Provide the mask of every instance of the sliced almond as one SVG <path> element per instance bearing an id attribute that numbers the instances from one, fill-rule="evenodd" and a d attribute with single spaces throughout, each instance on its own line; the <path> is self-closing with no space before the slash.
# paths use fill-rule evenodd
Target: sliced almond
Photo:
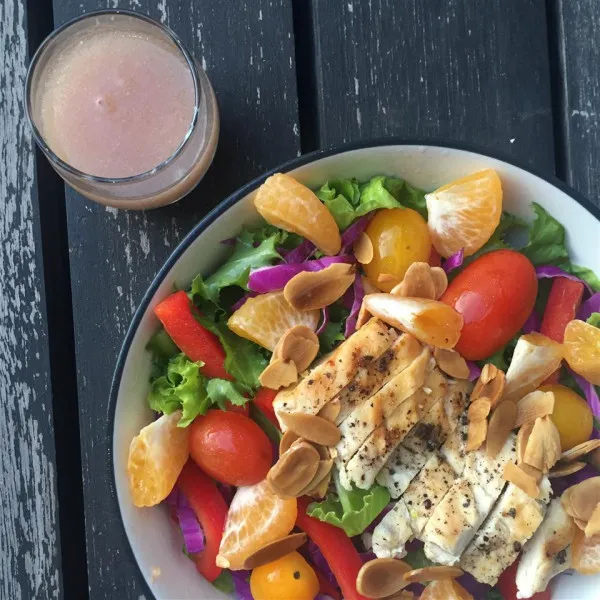
<path id="1" fill-rule="evenodd" d="M 486 451 L 487 457 L 495 458 L 502 449 L 515 425 L 517 410 L 516 406 L 513 402 L 503 401 L 498 404 L 491 415 L 488 427 L 488 431 L 486 441 Z"/>
<path id="2" fill-rule="evenodd" d="M 528 394 L 519 400 L 517 404 L 517 415 L 515 427 L 520 427 L 526 423 L 534 421 L 539 417 L 542 417 L 553 414 L 555 398 L 552 392 L 535 391 Z"/>
<path id="3" fill-rule="evenodd" d="M 374 254 L 374 250 L 372 242 L 369 236 L 363 231 L 354 244 L 353 247 L 354 256 L 359 263 L 366 265 L 370 263 L 373 259 Z"/>
<path id="4" fill-rule="evenodd" d="M 308 485 L 300 492 L 299 496 L 305 495 L 318 486 L 327 476 L 331 472 L 333 465 L 333 459 L 328 458 L 330 459 L 320 460 L 317 471 L 315 475 Z"/>
<path id="5" fill-rule="evenodd" d="M 490 399 L 485 397 L 481 397 L 476 400 L 469 405 L 468 411 L 468 415 L 469 421 L 479 421 L 486 420 L 491 410 L 491 403 Z"/>
<path id="6" fill-rule="evenodd" d="M 329 402 L 319 411 L 318 416 L 332 422 L 335 422 L 340 413 L 341 409 L 341 404 L 339 398 L 335 398 Z"/>
<path id="7" fill-rule="evenodd" d="M 279 454 L 280 456 L 286 452 L 292 445 L 295 442 L 302 438 L 291 430 L 287 430 L 282 436 L 280 440 L 279 447 Z"/>
<path id="8" fill-rule="evenodd" d="M 523 462 L 524 462 L 541 470 L 547 474 L 558 461 L 561 454 L 560 437 L 557 428 L 549 416 L 539 417 L 535 420 L 531 433 L 528 438 L 523 456 Z"/>
<path id="9" fill-rule="evenodd" d="M 272 389 L 277 390 L 283 387 L 287 387 L 298 380 L 298 371 L 296 366 L 293 362 L 280 359 L 276 359 L 271 361 L 267 367 L 263 371 L 259 377 L 259 381 L 262 386 Z"/>
<path id="10" fill-rule="evenodd" d="M 409 590 L 402 590 L 385 598 L 384 600 L 415 600 L 415 594 Z"/>
<path id="11" fill-rule="evenodd" d="M 356 588 L 359 593 L 368 598 L 375 599 L 385 598 L 398 592 L 409 584 L 403 580 L 403 575 L 411 570 L 411 566 L 401 560 L 390 558 L 378 558 L 367 562 L 362 566 L 358 573 L 356 581 Z"/>
<path id="12" fill-rule="evenodd" d="M 587 522 L 576 518 L 573 518 L 574 522 L 579 529 L 583 531 L 585 531 L 587 524 Z"/>
<path id="13" fill-rule="evenodd" d="M 363 275 L 361 278 L 364 291 L 364 294 L 378 293 L 380 291 L 379 290 L 368 278 Z"/>
<path id="14" fill-rule="evenodd" d="M 587 479 L 576 485 L 571 487 L 570 499 L 570 503 L 575 517 L 588 522 L 600 500 L 600 476 Z"/>
<path id="15" fill-rule="evenodd" d="M 532 476 L 526 473 L 515 464 L 513 463 L 507 463 L 504 468 L 503 475 L 504 479 L 518 487 L 529 496 L 536 499 L 539 498 L 540 492 L 537 482 Z"/>
<path id="16" fill-rule="evenodd" d="M 357 318 L 356 326 L 356 330 L 357 330 L 364 326 L 370 319 L 371 315 L 366 308 L 365 304 L 363 299 Z"/>
<path id="17" fill-rule="evenodd" d="M 304 533 L 295 533 L 274 541 L 256 551 L 245 559 L 242 569 L 247 570 L 251 570 L 274 561 L 296 550 L 306 542 L 308 536 Z"/>
<path id="18" fill-rule="evenodd" d="M 577 518 L 579 516 L 574 513 L 571 503 L 571 498 L 570 498 L 572 491 L 575 486 L 571 486 L 565 490 L 561 496 L 561 503 L 566 513 L 573 518 Z"/>
<path id="19" fill-rule="evenodd" d="M 468 366 L 464 358 L 459 353 L 454 350 L 448 349 L 434 348 L 434 357 L 440 369 L 449 376 L 458 379 L 468 379 L 470 371 Z"/>
<path id="20" fill-rule="evenodd" d="M 317 451 L 310 443 L 298 440 L 284 453 L 270 470 L 267 476 L 267 480 L 273 492 L 278 495 L 286 497 L 297 497 L 313 479 L 319 466 L 319 456 Z"/>
<path id="21" fill-rule="evenodd" d="M 566 462 L 574 461 L 594 451 L 600 447 L 600 439 L 595 439 L 593 440 L 589 440 L 578 445 L 562 453 L 560 460 Z"/>
<path id="22" fill-rule="evenodd" d="M 542 471 L 526 463 L 522 462 L 517 462 L 517 466 L 523 471 L 530 476 L 539 484 L 543 476 L 544 475 Z"/>
<path id="23" fill-rule="evenodd" d="M 466 447 L 466 451 L 474 451 L 480 448 L 487 437 L 488 424 L 486 419 L 479 421 L 473 421 L 469 422 L 468 431 L 468 435 Z"/>
<path id="24" fill-rule="evenodd" d="M 391 284 L 396 285 L 400 282 L 399 281 L 397 277 L 391 274 L 387 273 L 380 273 L 377 279 L 377 283 L 382 284 Z"/>
<path id="25" fill-rule="evenodd" d="M 296 310 L 305 311 L 321 309 L 337 301 L 355 281 L 355 267 L 346 263 L 335 263 L 320 271 L 312 272 L 305 271 L 294 276 L 284 287 L 284 296 L 288 303 Z"/>
<path id="26" fill-rule="evenodd" d="M 600 471 L 600 448 L 589 453 L 588 457 L 587 458 L 587 462 L 591 465 L 597 470 Z"/>
<path id="27" fill-rule="evenodd" d="M 431 267 L 431 274 L 434 282 L 435 290 L 435 299 L 439 299 L 446 290 L 448 286 L 448 280 L 447 275 L 444 270 L 440 267 Z"/>
<path id="28" fill-rule="evenodd" d="M 323 498 L 326 496 L 331 480 L 332 476 L 330 471 L 317 485 L 307 492 L 306 496 L 307 495 L 314 498 Z"/>
<path id="29" fill-rule="evenodd" d="M 321 444 L 325 446 L 334 446 L 340 441 L 341 435 L 339 430 L 335 424 L 330 421 L 318 416 L 305 413 L 281 413 L 280 418 L 286 427 L 290 429 L 305 439 L 317 444 Z"/>
<path id="30" fill-rule="evenodd" d="M 289 329 L 281 338 L 275 348 L 273 353 L 273 357 L 286 361 L 292 361 L 296 366 L 298 372 L 301 372 L 308 368 L 315 358 L 319 349 L 319 341 L 317 336 L 314 331 L 305 325 L 298 325 Z"/>
<path id="31" fill-rule="evenodd" d="M 431 268 L 429 264 L 424 262 L 414 262 L 409 267 L 404 276 L 403 280 L 392 289 L 391 294 L 399 296 L 436 300 L 436 290 L 434 281 L 431 272 Z"/>
<path id="32" fill-rule="evenodd" d="M 520 463 L 524 462 L 524 457 L 526 446 L 534 426 L 535 421 L 524 424 L 519 430 L 517 436 L 517 450 L 518 462 Z"/>
<path id="33" fill-rule="evenodd" d="M 570 519 L 568 519 L 565 525 L 559 527 L 546 543 L 543 548 L 543 551 L 548 558 L 555 557 L 560 552 L 569 546 L 573 541 L 577 528 L 576 524 Z"/>
<path id="34" fill-rule="evenodd" d="M 311 444 L 313 445 L 319 454 L 321 460 L 325 460 L 329 458 L 335 458 L 329 448 L 323 445 L 315 443 Z"/>
<path id="35" fill-rule="evenodd" d="M 584 529 L 586 537 L 590 537 L 595 535 L 600 534 L 600 503 L 596 505 L 588 522 Z"/>
<path id="36" fill-rule="evenodd" d="M 463 570 L 458 567 L 448 566 L 428 566 L 421 568 L 412 570 L 404 574 L 403 579 L 408 583 L 419 583 L 450 578 L 456 578 L 461 576 L 464 574 Z"/>
<path id="37" fill-rule="evenodd" d="M 481 397 L 486 397 L 490 399 L 492 408 L 496 406 L 503 394 L 505 386 L 505 376 L 504 372 L 498 369 L 494 365 L 487 363 L 483 368 L 479 378 L 474 387 L 471 397 L 471 403 Z"/>
<path id="38" fill-rule="evenodd" d="M 577 472 L 582 469 L 586 466 L 586 462 L 579 462 L 575 461 L 569 462 L 564 462 L 561 460 L 552 468 L 548 475 L 549 478 L 555 478 L 567 476 Z"/>

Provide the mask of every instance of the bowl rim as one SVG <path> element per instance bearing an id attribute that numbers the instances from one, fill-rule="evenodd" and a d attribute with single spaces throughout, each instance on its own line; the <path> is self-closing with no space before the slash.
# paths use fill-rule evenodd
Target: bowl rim
<path id="1" fill-rule="evenodd" d="M 390 136 L 383 138 L 374 138 L 342 144 L 304 154 L 284 162 L 256 177 L 236 190 L 215 207 L 190 230 L 165 261 L 144 294 L 133 316 L 118 355 L 109 392 L 108 419 L 106 431 L 108 451 L 106 457 L 109 489 L 112 500 L 112 509 L 118 513 L 121 537 L 125 539 L 129 560 L 135 564 L 144 591 L 151 598 L 156 599 L 142 572 L 126 532 L 116 490 L 113 450 L 114 426 L 118 394 L 125 363 L 133 340 L 141 320 L 157 290 L 167 275 L 190 245 L 214 222 L 230 208 L 257 188 L 269 176 L 278 172 L 286 172 L 321 159 L 350 151 L 389 146 L 409 146 L 434 147 L 465 151 L 501 161 L 523 170 L 549 183 L 572 198 L 600 221 L 600 207 L 596 206 L 579 192 L 555 176 L 500 151 L 487 149 L 474 144 L 440 138 L 407 138 Z"/>

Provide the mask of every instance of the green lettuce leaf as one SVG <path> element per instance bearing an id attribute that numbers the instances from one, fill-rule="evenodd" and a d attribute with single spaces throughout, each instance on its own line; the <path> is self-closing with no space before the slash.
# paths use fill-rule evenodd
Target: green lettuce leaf
<path id="1" fill-rule="evenodd" d="M 226 594 L 232 594 L 235 590 L 235 586 L 232 575 L 230 571 L 223 569 L 219 575 L 212 583 L 215 588 Z"/>
<path id="2" fill-rule="evenodd" d="M 384 187 L 394 198 L 399 203 L 406 208 L 410 208 L 419 212 L 426 220 L 428 216 L 424 191 L 409 184 L 404 180 L 400 178 L 390 177 L 384 177 Z"/>
<path id="3" fill-rule="evenodd" d="M 587 323 L 594 326 L 595 327 L 600 328 L 600 314 L 599 312 L 595 312 L 591 314 L 591 316 L 587 319 Z"/>
<path id="4" fill-rule="evenodd" d="M 319 351 L 320 355 L 326 354 L 332 351 L 335 346 L 341 341 L 345 339 L 344 334 L 345 322 L 349 314 L 349 310 L 339 302 L 329 307 L 329 321 L 319 336 Z"/>
<path id="5" fill-rule="evenodd" d="M 564 227 L 542 207 L 538 204 L 534 202 L 532 206 L 535 213 L 535 219 L 531 225 L 529 231 L 529 238 L 527 243 L 520 251 L 527 256 L 535 266 L 548 265 L 555 265 L 561 267 L 569 264 L 569 255 L 566 246 L 566 233 Z"/>
<path id="6" fill-rule="evenodd" d="M 431 561 L 426 557 L 423 546 L 420 547 L 407 553 L 403 560 L 409 564 L 413 569 L 419 569 L 435 565 L 435 563 Z"/>
<path id="7" fill-rule="evenodd" d="M 591 269 L 584 267 L 576 265 L 569 265 L 565 270 L 578 277 L 588 283 L 592 289 L 596 292 L 600 292 L 600 279 Z"/>
<path id="8" fill-rule="evenodd" d="M 211 403 L 216 405 L 223 410 L 225 410 L 227 401 L 236 406 L 243 406 L 249 400 L 243 396 L 237 384 L 228 380 L 217 378 L 207 379 L 206 391 Z"/>
<path id="9" fill-rule="evenodd" d="M 516 336 L 509 341 L 506 345 L 490 357 L 478 362 L 479 366 L 482 368 L 487 363 L 491 363 L 499 369 L 506 372 L 511 361 L 513 353 L 519 338 L 523 334 L 520 331 Z"/>
<path id="10" fill-rule="evenodd" d="M 282 434 L 269 420 L 260 409 L 257 408 L 255 404 L 252 401 L 249 406 L 249 416 L 265 433 L 271 441 L 278 445 L 281 439 Z"/>
<path id="11" fill-rule="evenodd" d="M 307 511 L 309 515 L 320 520 L 328 523 L 344 530 L 349 537 L 361 534 L 376 518 L 390 501 L 390 495 L 387 489 L 377 484 L 367 491 L 355 488 L 351 491 L 347 491 L 340 483 L 338 473 L 334 470 L 333 475 L 337 493 L 328 495 L 324 501 L 310 504 Z"/>

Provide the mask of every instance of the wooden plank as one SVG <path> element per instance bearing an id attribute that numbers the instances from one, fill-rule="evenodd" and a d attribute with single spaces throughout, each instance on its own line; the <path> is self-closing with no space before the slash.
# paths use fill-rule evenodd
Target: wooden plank
<path id="1" fill-rule="evenodd" d="M 598 44 L 600 38 L 600 4 L 595 0 L 578 0 L 577 2 L 557 0 L 555 4 L 556 14 L 556 27 L 553 33 L 556 48 L 557 70 L 556 68 L 558 105 L 562 112 L 559 127 L 565 145 L 560 167 L 566 180 L 598 206 L 600 206 L 600 175 L 597 168 L 600 157 L 600 48 Z"/>
<path id="2" fill-rule="evenodd" d="M 26 13 L 24 0 L 3 0 L 0 4 L 0 161 L 0 197 L 3 203 L 0 215 L 0 280 L 3 286 L 0 295 L 0 468 L 0 598 L 60 598 L 63 594 L 62 584 L 55 456 L 48 337 L 46 322 L 42 259 L 35 176 L 33 141 L 25 119 L 23 91 L 28 59 Z"/>
<path id="3" fill-rule="evenodd" d="M 320 145 L 327 146 L 346 141 L 376 136 L 393 135 L 416 138 L 449 138 L 502 150 L 550 171 L 554 164 L 551 103 L 544 0 L 523 0 L 508 2 L 500 0 L 429 0 L 425 2 L 418 0 L 330 0 L 313 4 L 317 89 L 319 93 L 318 122 Z"/>
<path id="4" fill-rule="evenodd" d="M 118 516 L 114 513 L 108 485 L 104 480 L 107 443 L 105 426 L 109 387 L 117 353 L 136 305 L 157 271 L 177 243 L 198 220 L 228 194 L 255 175 L 298 153 L 299 147 L 291 8 L 286 0 L 256 0 L 245 3 L 226 3 L 216 0 L 159 1 L 134 0 L 110 4 L 143 12 L 168 24 L 182 37 L 207 71 L 219 100 L 221 112 L 221 135 L 215 163 L 206 178 L 190 197 L 176 205 L 145 213 L 131 213 L 104 208 L 84 200 L 70 190 L 66 194 L 77 362 L 90 595 L 95 599 L 136 598 L 144 593 L 135 566 L 129 562 Z M 56 24 L 98 7 L 95 0 L 54 0 Z"/>

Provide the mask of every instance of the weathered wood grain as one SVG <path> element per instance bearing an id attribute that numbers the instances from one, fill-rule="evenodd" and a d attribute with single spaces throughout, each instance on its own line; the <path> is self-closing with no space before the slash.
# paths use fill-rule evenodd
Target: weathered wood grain
<path id="1" fill-rule="evenodd" d="M 402 0 L 330 0 L 312 3 L 315 33 L 316 81 L 319 99 L 318 110 L 319 141 L 322 147 L 349 140 L 386 135 L 425 138 L 450 138 L 505 151 L 550 171 L 554 162 L 550 85 L 544 0 L 520 0 L 516 2 L 501 0 Z"/>
<path id="2" fill-rule="evenodd" d="M 558 105 L 563 112 L 560 116 L 560 126 L 565 145 L 561 168 L 567 181 L 600 207 L 600 175 L 598 169 L 600 157 L 600 4 L 595 0 L 580 0 L 576 2 L 561 0 L 556 0 L 556 30 L 553 36 L 553 42 L 557 44 L 558 69 L 556 69 L 557 83 Z"/>
<path id="3" fill-rule="evenodd" d="M 129 2 L 110 2 L 109 6 L 138 10 L 166 23 L 180 35 L 206 69 L 215 89 L 221 109 L 221 135 L 215 163 L 206 178 L 190 197 L 174 206 L 145 213 L 130 213 L 103 208 L 85 200 L 69 190 L 67 196 L 67 212 L 78 379 L 90 594 L 94 599 L 137 598 L 144 593 L 135 566 L 131 564 L 105 479 L 107 449 L 106 426 L 109 388 L 117 354 L 132 315 L 143 293 L 162 264 L 177 243 L 198 220 L 228 194 L 252 177 L 284 160 L 296 155 L 300 148 L 297 116 L 292 17 L 290 4 L 285 0 L 258 0 L 226 3 L 218 0 L 190 0 L 153 2 L 133 0 Z M 56 25 L 83 12 L 101 8 L 94 0 L 53 0 Z"/>
<path id="4" fill-rule="evenodd" d="M 0 599 L 58 598 L 62 596 L 62 587 L 51 388 L 49 377 L 49 353 L 46 323 L 41 248 L 34 169 L 33 143 L 24 115 L 23 89 L 28 59 L 24 1 L 20 0 L 2 0 L 0 6 L 0 148 L 0 287 Z"/>

